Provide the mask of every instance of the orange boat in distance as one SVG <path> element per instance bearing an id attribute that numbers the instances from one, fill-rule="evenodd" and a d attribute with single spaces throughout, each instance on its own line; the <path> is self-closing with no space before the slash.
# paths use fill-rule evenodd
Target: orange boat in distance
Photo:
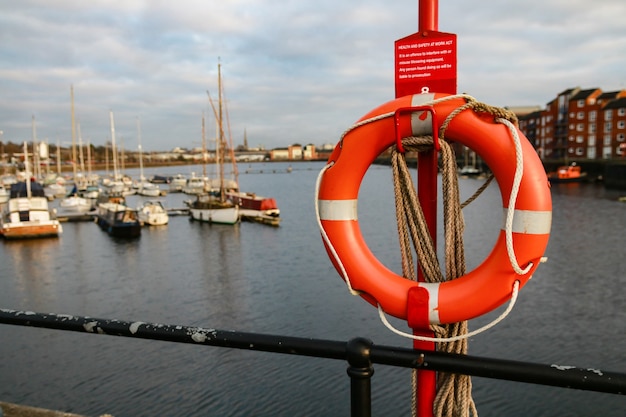
<path id="1" fill-rule="evenodd" d="M 579 182 L 583 182 L 587 181 L 588 177 L 586 172 L 582 172 L 581 167 L 575 164 L 577 163 L 573 163 L 568 166 L 562 166 L 558 168 L 556 172 L 548 173 L 548 178 L 551 183 L 564 183 Z"/>

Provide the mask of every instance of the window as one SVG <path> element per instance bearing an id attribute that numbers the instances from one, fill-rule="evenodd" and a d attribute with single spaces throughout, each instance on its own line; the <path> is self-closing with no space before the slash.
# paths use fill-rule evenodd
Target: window
<path id="1" fill-rule="evenodd" d="M 589 124 L 588 128 L 588 132 L 591 133 L 595 133 L 596 131 L 596 124 L 594 123 L 590 123 L 592 124 Z"/>
<path id="2" fill-rule="evenodd" d="M 587 149 L 587 158 L 591 159 L 595 159 L 596 156 L 595 147 L 591 147 Z"/>
<path id="3" fill-rule="evenodd" d="M 576 135 L 576 142 L 579 143 L 583 143 L 584 141 L 584 137 L 582 135 L 578 135 L 577 137 Z"/>
<path id="4" fill-rule="evenodd" d="M 578 112 L 577 115 L 577 119 L 579 120 L 583 120 L 584 118 L 584 112 Z"/>
<path id="5" fill-rule="evenodd" d="M 618 114 L 619 116 L 623 116 L 626 115 L 626 108 L 619 108 L 618 110 Z"/>
<path id="6" fill-rule="evenodd" d="M 612 110 L 610 109 L 604 111 L 604 119 L 605 121 L 609 121 L 612 120 Z"/>
<path id="7" fill-rule="evenodd" d="M 582 99 L 577 101 L 577 105 L 580 109 L 581 108 L 585 106 L 585 100 Z"/>
<path id="8" fill-rule="evenodd" d="M 576 130 L 579 132 L 583 132 L 584 130 L 584 124 L 580 123 L 578 125 L 577 123 Z"/>
<path id="9" fill-rule="evenodd" d="M 578 156 L 580 156 L 584 155 L 584 149 L 581 147 L 577 147 L 575 150 L 575 154 Z"/>
<path id="10" fill-rule="evenodd" d="M 588 136 L 588 144 L 590 147 L 594 147 L 596 143 L 596 136 L 592 134 Z"/>
<path id="11" fill-rule="evenodd" d="M 596 118 L 597 112 L 594 110 L 589 112 L 589 121 L 593 122 L 594 120 L 595 122 Z"/>
<path id="12" fill-rule="evenodd" d="M 612 123 L 610 122 L 605 122 L 604 127 L 604 132 L 607 133 L 611 132 L 612 130 Z"/>
<path id="13" fill-rule="evenodd" d="M 624 129 L 626 126 L 626 122 L 624 121 L 618 121 L 617 126 L 618 129 Z"/>
<path id="14" fill-rule="evenodd" d="M 611 135 L 604 135 L 603 140 L 603 145 L 605 145 L 606 146 L 611 144 Z"/>
<path id="15" fill-rule="evenodd" d="M 617 141 L 620 142 L 624 142 L 626 139 L 626 135 L 622 133 L 621 133 L 617 135 Z"/>

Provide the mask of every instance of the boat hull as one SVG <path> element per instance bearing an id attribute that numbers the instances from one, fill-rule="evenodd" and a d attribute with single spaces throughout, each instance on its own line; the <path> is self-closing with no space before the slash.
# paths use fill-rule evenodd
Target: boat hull
<path id="1" fill-rule="evenodd" d="M 49 237 L 58 237 L 62 232 L 62 228 L 57 218 L 53 218 L 49 209 L 47 200 L 42 191 L 39 196 L 31 197 L 22 197 L 18 188 L 11 191 L 12 195 L 3 210 L 0 222 L 0 234 L 6 239 L 25 239 Z M 33 188 L 37 187 L 32 183 Z"/>
<path id="2" fill-rule="evenodd" d="M 62 227 L 58 221 L 52 221 L 48 222 L 32 224 L 27 223 L 15 224 L 3 224 L 0 229 L 0 233 L 6 240 L 30 239 L 39 238 L 58 237 L 62 232 Z"/>
<path id="3" fill-rule="evenodd" d="M 137 218 L 137 214 L 135 210 L 120 204 L 112 203 L 104 203 L 99 206 L 96 218 L 96 222 L 101 229 L 105 231 L 110 235 L 115 237 L 132 238 L 141 236 L 141 224 Z"/>
<path id="4" fill-rule="evenodd" d="M 239 210 L 237 206 L 233 206 L 235 207 L 210 209 L 205 209 L 189 208 L 191 220 L 217 224 L 224 224 L 233 225 L 239 223 Z"/>
<path id="5" fill-rule="evenodd" d="M 579 177 L 562 178 L 554 177 L 548 177 L 549 182 L 552 183 L 581 183 L 586 182 L 588 181 L 588 177 L 584 174 Z"/>
<path id="6" fill-rule="evenodd" d="M 139 219 L 142 224 L 152 226 L 158 226 L 167 225 L 169 222 L 169 216 L 167 210 L 163 207 L 161 203 L 157 201 L 148 201 L 138 208 L 137 214 Z"/>
<path id="7" fill-rule="evenodd" d="M 227 192 L 227 197 L 240 207 L 239 212 L 242 220 L 274 226 L 279 226 L 280 222 L 280 211 L 274 198 L 265 197 L 259 196 L 253 193 L 239 192 Z"/>

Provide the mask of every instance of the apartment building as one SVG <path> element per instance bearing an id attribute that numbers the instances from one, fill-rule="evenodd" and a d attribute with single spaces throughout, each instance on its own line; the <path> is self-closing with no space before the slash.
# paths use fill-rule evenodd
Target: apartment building
<path id="1" fill-rule="evenodd" d="M 585 159 L 612 159 L 626 156 L 626 90 L 603 92 L 600 88 L 584 89 L 577 87 L 563 91 L 547 104 L 544 110 L 535 111 L 519 117 L 520 129 L 535 147 L 543 160 Z"/>

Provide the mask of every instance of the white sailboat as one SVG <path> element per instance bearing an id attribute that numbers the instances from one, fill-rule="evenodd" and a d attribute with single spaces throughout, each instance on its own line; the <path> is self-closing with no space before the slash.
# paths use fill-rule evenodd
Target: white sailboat
<path id="1" fill-rule="evenodd" d="M 207 190 L 203 193 L 198 195 L 196 200 L 188 203 L 191 219 L 206 222 L 233 225 L 239 223 L 239 206 L 227 197 L 226 183 L 224 177 L 224 167 L 226 144 L 223 121 L 223 91 L 221 81 L 221 65 L 218 63 L 218 109 L 213 109 L 216 117 L 217 129 L 216 142 L 216 161 L 218 165 L 219 177 L 219 185 L 216 189 Z M 205 143 L 204 117 L 203 118 L 202 129 L 203 143 Z"/>
<path id="2" fill-rule="evenodd" d="M 71 217 L 84 216 L 93 209 L 93 202 L 79 195 L 79 190 L 86 187 L 83 174 L 79 175 L 76 162 L 76 128 L 74 114 L 74 101 L 73 86 L 71 86 L 71 107 L 72 151 L 73 179 L 74 183 L 73 188 L 69 195 L 62 199 L 59 204 L 59 215 L 63 217 Z M 84 169 L 82 154 L 82 149 L 80 161 L 81 163 L 81 170 Z"/>
<path id="3" fill-rule="evenodd" d="M 150 182 L 145 179 L 143 168 L 143 160 L 141 140 L 141 130 L 140 121 L 138 117 L 137 121 L 138 139 L 139 165 L 140 163 L 140 178 L 138 183 L 136 187 L 137 189 L 137 194 L 144 196 L 153 197 L 158 197 L 161 193 L 159 186 Z"/>
<path id="4" fill-rule="evenodd" d="M 111 149 L 113 165 L 113 177 L 107 181 L 103 181 L 103 184 L 106 188 L 106 197 L 123 197 L 125 192 L 126 186 L 122 180 L 120 175 L 118 171 L 117 160 L 117 154 L 115 132 L 114 116 L 112 111 L 110 111 L 110 119 L 111 141 Z"/>

